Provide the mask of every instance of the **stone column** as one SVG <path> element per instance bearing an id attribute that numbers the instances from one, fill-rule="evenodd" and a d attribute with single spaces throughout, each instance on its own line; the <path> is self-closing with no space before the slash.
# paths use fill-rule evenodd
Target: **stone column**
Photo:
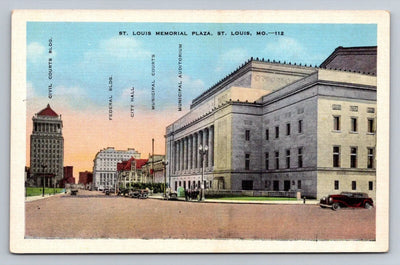
<path id="1" fill-rule="evenodd" d="M 180 144 L 180 140 L 178 140 L 177 143 L 177 166 L 176 171 L 180 171 L 180 165 L 181 161 L 180 156 L 181 147 Z"/>
<path id="2" fill-rule="evenodd" d="M 196 134 L 193 134 L 192 143 L 192 169 L 195 169 L 197 166 L 196 161 L 197 163 L 196 158 L 197 147 L 196 144 Z"/>
<path id="3" fill-rule="evenodd" d="M 200 154 L 197 147 L 197 168 L 201 170 L 201 159 Z M 198 147 L 202 144 L 203 132 L 201 131 L 199 131 L 198 136 Z"/>
<path id="4" fill-rule="evenodd" d="M 183 140 L 184 147 L 183 148 L 183 170 L 186 170 L 187 162 L 187 140 L 186 136 Z"/>
<path id="5" fill-rule="evenodd" d="M 184 170 L 183 169 L 183 139 L 181 139 L 180 142 L 180 171 Z"/>
<path id="6" fill-rule="evenodd" d="M 208 151 L 205 155 L 204 160 L 205 158 L 205 166 L 206 168 L 209 167 L 209 160 L 208 162 L 209 154 L 209 147 L 210 149 L 209 142 L 209 130 L 207 127 L 205 130 L 205 136 L 204 141 L 205 145 L 209 146 L 208 147 Z"/>
<path id="7" fill-rule="evenodd" d="M 192 166 L 192 143 L 193 139 L 191 134 L 188 138 L 188 169 L 191 170 Z"/>
<path id="8" fill-rule="evenodd" d="M 209 160 L 209 164 L 208 162 L 209 167 L 212 167 L 214 164 L 214 152 L 214 128 L 212 125 L 209 129 L 209 156 L 208 154 Z"/>

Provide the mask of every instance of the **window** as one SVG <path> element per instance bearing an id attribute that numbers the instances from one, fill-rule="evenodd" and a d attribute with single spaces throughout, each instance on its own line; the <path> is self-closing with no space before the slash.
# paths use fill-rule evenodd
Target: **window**
<path id="1" fill-rule="evenodd" d="M 352 117 L 351 120 L 351 132 L 357 132 L 357 119 L 356 117 Z"/>
<path id="2" fill-rule="evenodd" d="M 275 138 L 279 138 L 279 126 L 276 126 L 275 129 Z"/>
<path id="3" fill-rule="evenodd" d="M 373 182 L 371 181 L 369 181 L 369 190 L 371 190 L 372 192 L 373 188 Z"/>
<path id="4" fill-rule="evenodd" d="M 350 167 L 352 168 L 356 168 L 357 166 L 357 148 L 355 147 L 351 147 L 350 150 Z"/>
<path id="5" fill-rule="evenodd" d="M 352 190 L 356 190 L 357 188 L 356 181 L 352 181 Z"/>
<path id="6" fill-rule="evenodd" d="M 245 133 L 245 140 L 248 141 L 250 140 L 250 130 L 246 130 Z"/>
<path id="7" fill-rule="evenodd" d="M 303 166 L 303 147 L 299 147 L 301 148 L 298 148 L 298 168 L 302 168 Z"/>
<path id="8" fill-rule="evenodd" d="M 298 123 L 298 133 L 302 133 L 303 131 L 303 120 L 299 120 Z"/>
<path id="9" fill-rule="evenodd" d="M 267 140 L 268 142 L 269 138 L 269 129 L 266 129 L 265 132 L 265 140 Z"/>
<path id="10" fill-rule="evenodd" d="M 253 188 L 253 181 L 251 180 L 242 180 L 242 190 L 252 190 Z"/>
<path id="11" fill-rule="evenodd" d="M 333 122 L 334 126 L 333 130 L 338 131 L 340 130 L 340 116 L 334 116 L 334 120 Z"/>
<path id="12" fill-rule="evenodd" d="M 368 119 L 368 133 L 374 133 L 374 119 Z"/>
<path id="13" fill-rule="evenodd" d="M 334 188 L 335 190 L 339 190 L 339 180 L 335 180 L 334 183 Z"/>
<path id="14" fill-rule="evenodd" d="M 250 168 L 250 154 L 245 154 L 245 170 L 249 170 Z"/>
<path id="15" fill-rule="evenodd" d="M 303 188 L 302 187 L 302 185 L 301 180 L 298 180 L 297 187 L 299 189 Z"/>
<path id="16" fill-rule="evenodd" d="M 367 166 L 367 168 L 373 168 L 374 152 L 373 148 L 367 148 L 368 150 Z"/>
<path id="17" fill-rule="evenodd" d="M 275 151 L 275 168 L 278 169 L 279 169 L 279 152 L 277 151 Z"/>
<path id="18" fill-rule="evenodd" d="M 340 147 L 338 146 L 334 146 L 333 149 L 333 167 L 340 167 Z"/>
<path id="19" fill-rule="evenodd" d="M 291 131 L 291 127 L 289 122 L 287 125 L 286 123 L 286 135 L 290 135 Z"/>
<path id="20" fill-rule="evenodd" d="M 286 152 L 286 168 L 290 168 L 290 149 L 287 149 Z"/>
<path id="21" fill-rule="evenodd" d="M 265 169 L 268 170 L 269 170 L 269 154 L 267 151 L 265 154 Z"/>

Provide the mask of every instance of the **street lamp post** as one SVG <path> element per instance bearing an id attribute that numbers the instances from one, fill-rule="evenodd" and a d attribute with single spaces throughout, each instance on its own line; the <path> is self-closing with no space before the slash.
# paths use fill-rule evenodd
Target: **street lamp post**
<path id="1" fill-rule="evenodd" d="M 202 170 L 201 181 L 201 196 L 200 200 L 203 201 L 205 200 L 204 181 L 204 156 L 207 154 L 208 150 L 208 146 L 206 145 L 203 147 L 200 143 L 199 148 L 199 153 L 201 157 Z"/>
<path id="2" fill-rule="evenodd" d="M 42 178 L 43 183 L 42 196 L 43 198 L 45 194 L 45 169 L 47 166 L 46 164 L 42 164 L 41 166 L 42 168 L 43 180 Z"/>
<path id="3" fill-rule="evenodd" d="M 168 164 L 168 160 L 166 160 L 162 159 L 163 170 L 164 180 L 164 198 L 166 198 L 166 167 Z"/>

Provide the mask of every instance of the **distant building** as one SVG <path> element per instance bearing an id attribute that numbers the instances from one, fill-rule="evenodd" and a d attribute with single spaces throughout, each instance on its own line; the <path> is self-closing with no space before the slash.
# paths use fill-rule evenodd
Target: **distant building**
<path id="1" fill-rule="evenodd" d="M 63 179 L 64 147 L 64 140 L 62 132 L 63 123 L 61 119 L 61 115 L 58 115 L 48 104 L 47 107 L 38 112 L 32 117 L 33 123 L 33 128 L 30 140 L 30 167 L 31 173 L 36 186 L 43 186 L 43 180 L 45 180 L 45 186 L 52 187 L 55 185 L 53 184 L 59 185 L 60 180 Z"/>
<path id="2" fill-rule="evenodd" d="M 375 199 L 376 179 L 375 163 L 376 145 L 376 105 L 377 81 L 375 73 L 376 67 L 376 47 L 357 47 L 347 48 L 339 47 L 319 68 L 252 58 L 232 73 L 194 99 L 189 112 L 166 128 L 166 157 L 169 162 L 167 173 L 175 190 L 179 187 L 200 187 L 202 176 L 202 159 L 198 148 L 208 146 L 208 151 L 204 156 L 204 187 L 216 190 L 240 190 L 301 191 L 304 196 L 318 198 L 330 194 L 348 191 L 366 192 Z"/>
<path id="3" fill-rule="evenodd" d="M 143 171 L 143 165 L 145 165 L 148 160 L 149 159 L 137 159 L 133 157 L 128 160 L 117 163 L 118 184 L 116 185 L 120 188 L 126 188 L 132 186 L 133 183 L 147 183 Z"/>
<path id="4" fill-rule="evenodd" d="M 93 176 L 93 187 L 96 189 L 103 189 L 109 187 L 114 187 L 117 176 L 117 163 L 128 160 L 132 157 L 139 159 L 141 154 L 131 147 L 126 150 L 115 150 L 114 147 L 109 147 L 99 151 L 96 155 L 94 159 Z"/>
<path id="5" fill-rule="evenodd" d="M 73 176 L 73 166 L 65 166 L 64 169 L 64 177 L 60 182 L 60 187 L 65 187 L 66 184 L 75 184 L 75 178 Z"/>
<path id="6" fill-rule="evenodd" d="M 79 179 L 78 183 L 81 184 L 86 185 L 84 186 L 91 185 L 93 181 L 93 173 L 88 171 L 84 171 L 86 172 L 79 172 Z"/>
<path id="7" fill-rule="evenodd" d="M 148 161 L 144 164 L 142 169 L 145 176 L 146 182 L 153 183 L 164 183 L 164 166 L 163 162 L 165 161 L 165 155 L 154 155 L 154 157 L 150 155 Z"/>

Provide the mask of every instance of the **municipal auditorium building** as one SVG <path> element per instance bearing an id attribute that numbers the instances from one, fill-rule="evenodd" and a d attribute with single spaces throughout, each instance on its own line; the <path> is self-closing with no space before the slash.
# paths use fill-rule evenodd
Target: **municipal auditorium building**
<path id="1" fill-rule="evenodd" d="M 208 146 L 208 150 L 204 155 L 204 185 L 206 189 L 225 190 L 301 191 L 302 196 L 317 198 L 330 194 L 345 191 L 365 192 L 375 199 L 376 179 L 375 163 L 376 141 L 376 97 L 377 93 L 376 62 L 377 46 L 373 47 L 339 47 L 318 67 L 305 66 L 287 62 L 283 63 L 261 59 L 251 59 L 193 100 L 189 112 L 166 128 L 166 155 L 169 162 L 166 171 L 172 189 L 183 188 L 199 188 L 202 177 L 201 155 L 198 148 Z"/>

